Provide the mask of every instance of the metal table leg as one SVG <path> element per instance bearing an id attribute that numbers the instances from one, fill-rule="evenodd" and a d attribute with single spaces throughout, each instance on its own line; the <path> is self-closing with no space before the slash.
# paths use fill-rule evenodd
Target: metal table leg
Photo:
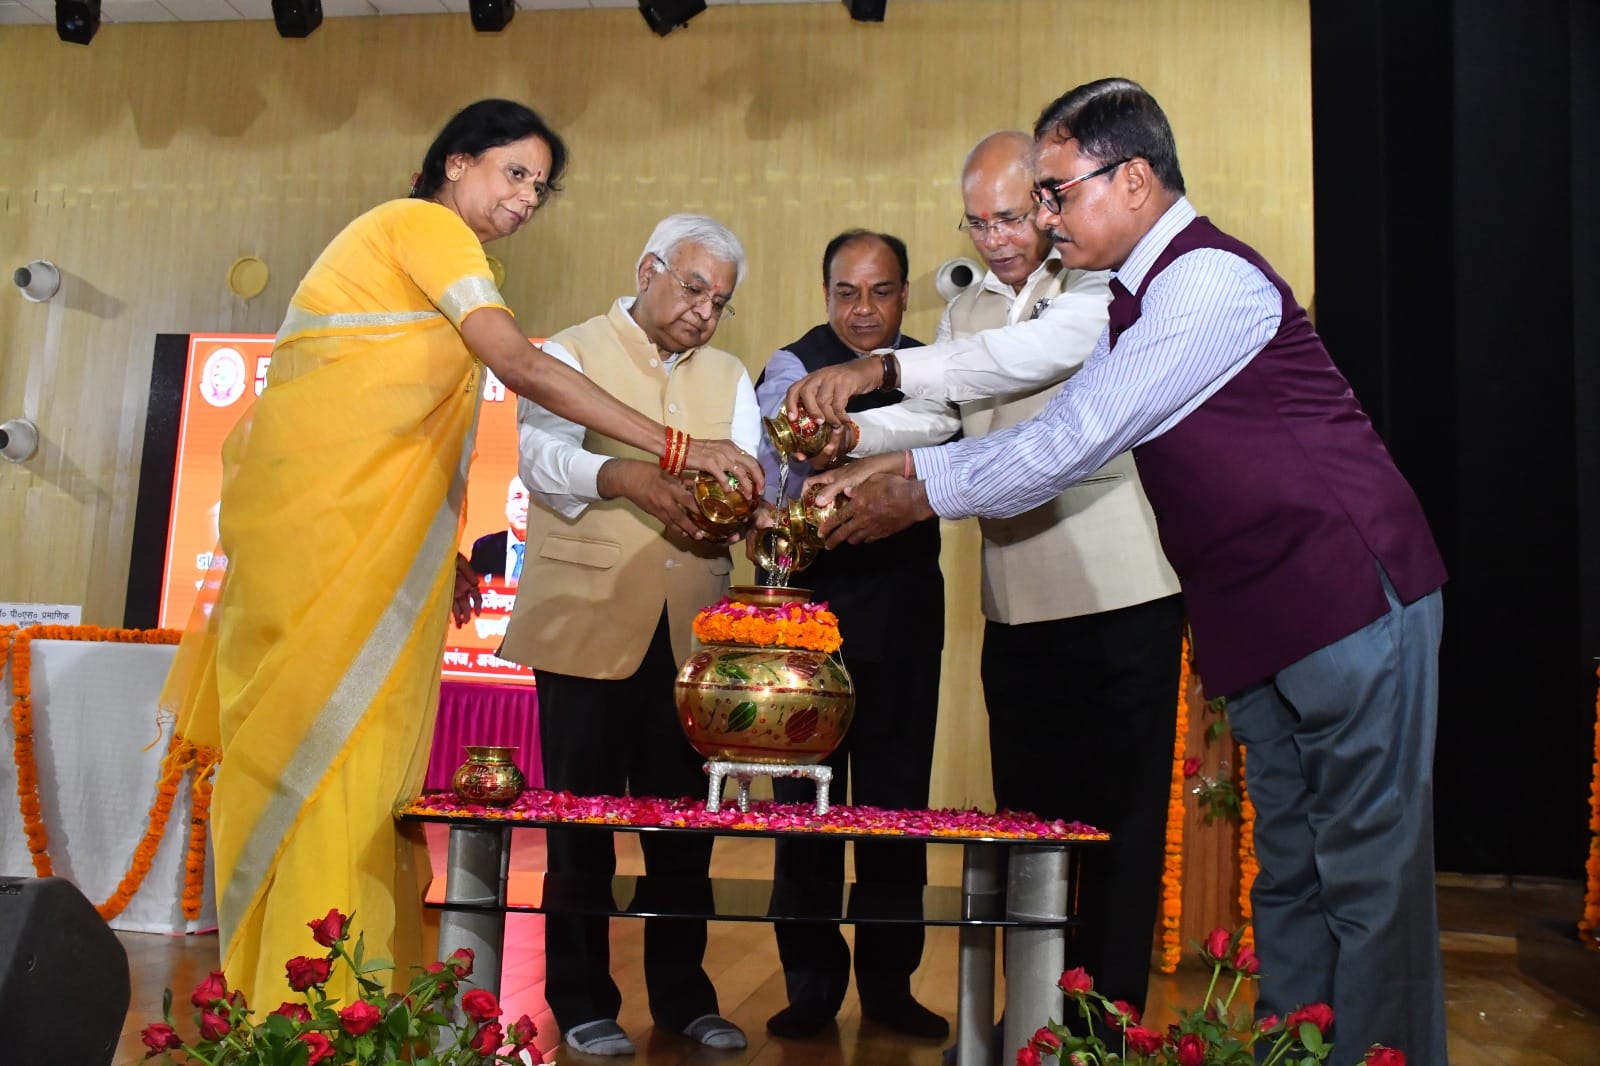
<path id="1" fill-rule="evenodd" d="M 956 1035 L 956 1066 L 990 1066 L 989 1050 L 994 1026 L 994 1016 L 996 929 L 992 926 L 963 926 L 959 930 L 958 993 Z M 964 918 L 993 917 L 998 909 L 998 899 L 1002 890 L 1002 850 L 993 846 L 967 845 L 963 849 L 962 893 Z"/>
<path id="2" fill-rule="evenodd" d="M 1006 1058 L 1028 1043 L 1034 1033 L 1050 1019 L 1062 1020 L 1063 996 L 1057 984 L 1065 965 L 1065 930 L 1061 928 L 1022 928 L 1008 930 L 1005 955 L 1006 1005 L 1004 1040 Z M 1010 851 L 1006 916 L 1011 919 L 1058 920 L 1068 917 L 1069 855 L 1065 847 L 1014 846 Z"/>
<path id="3" fill-rule="evenodd" d="M 481 911 L 444 910 L 440 916 L 439 957 L 446 960 L 458 948 L 470 948 L 475 955 L 473 973 L 465 984 L 499 994 L 504 935 L 507 875 L 510 855 L 510 829 L 506 827 L 450 826 L 445 891 L 445 903 L 472 903 L 489 909 Z"/>

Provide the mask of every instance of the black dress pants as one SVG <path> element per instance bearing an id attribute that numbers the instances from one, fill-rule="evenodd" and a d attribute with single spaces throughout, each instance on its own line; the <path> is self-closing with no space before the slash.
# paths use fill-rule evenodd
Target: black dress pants
<path id="1" fill-rule="evenodd" d="M 826 762 L 835 771 L 830 793 L 833 801 L 895 809 L 923 809 L 928 802 L 939 687 L 940 649 L 935 641 L 930 650 L 893 663 L 847 662 L 856 690 L 856 713 L 843 743 Z M 848 988 L 851 954 L 838 924 L 779 922 L 774 926 L 790 1003 L 837 1013 Z M 855 969 L 859 997 L 865 1010 L 910 995 L 910 979 L 923 957 L 924 931 L 921 925 L 859 924 L 855 932 Z M 849 910 L 856 913 L 856 899 L 877 886 L 916 889 L 927 881 L 926 845 L 891 841 L 855 841 L 856 887 Z M 775 850 L 775 879 L 838 886 L 844 879 L 844 842 L 840 841 L 779 840 Z M 774 795 L 782 802 L 811 802 L 815 795 L 810 781 L 782 778 L 774 780 Z"/>
<path id="2" fill-rule="evenodd" d="M 675 798 L 704 796 L 706 781 L 700 756 L 691 748 L 677 720 L 672 696 L 677 668 L 664 612 L 642 664 L 629 679 L 597 680 L 540 671 L 537 678 L 545 787 L 585 795 L 630 795 Z M 545 915 L 547 981 L 546 998 L 562 1032 L 589 1021 L 617 1017 L 622 997 L 609 972 L 609 921 L 606 917 Z M 718 1013 L 716 992 L 702 965 L 706 942 L 706 922 L 698 919 L 644 918 L 644 968 L 651 1015 L 656 1025 L 678 1032 L 701 1015 Z M 617 866 L 612 833 L 583 828 L 547 830 L 548 870 L 553 875 L 587 875 L 605 893 Z M 712 838 L 644 833 L 641 842 L 647 878 L 663 877 L 679 888 L 703 879 L 708 900 Z"/>
<path id="3" fill-rule="evenodd" d="M 981 673 L 989 717 L 993 783 L 998 807 L 1088 822 L 1111 833 L 1110 846 L 1083 851 L 1078 901 L 1083 920 L 1067 945 L 1067 967 L 1085 966 L 1105 996 L 1144 1007 L 1158 908 L 1180 668 L 1183 613 L 1181 597 L 1175 595 L 1125 608 L 1080 617 L 1014 625 L 986 624 Z"/>

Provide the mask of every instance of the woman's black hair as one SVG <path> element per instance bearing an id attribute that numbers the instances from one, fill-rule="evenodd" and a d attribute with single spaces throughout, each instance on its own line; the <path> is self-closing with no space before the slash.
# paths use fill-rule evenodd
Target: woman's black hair
<path id="1" fill-rule="evenodd" d="M 536 112 L 522 104 L 502 99 L 486 99 L 469 105 L 452 117 L 432 142 L 411 190 L 410 197 L 429 199 L 435 197 L 444 183 L 446 162 L 450 156 L 463 153 L 476 158 L 488 149 L 513 143 L 529 136 L 536 136 L 548 146 L 552 160 L 550 172 L 545 180 L 551 191 L 559 191 L 559 183 L 567 163 L 567 150 L 563 141 Z"/>

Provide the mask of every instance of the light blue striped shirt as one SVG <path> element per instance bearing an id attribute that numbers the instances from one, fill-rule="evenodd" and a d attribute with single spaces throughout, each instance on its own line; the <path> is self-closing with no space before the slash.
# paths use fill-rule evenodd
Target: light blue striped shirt
<path id="1" fill-rule="evenodd" d="M 1109 349 L 1109 332 L 1103 330 L 1089 358 L 1036 417 L 1004 431 L 913 452 L 916 472 L 925 482 L 929 504 L 940 517 L 1011 517 L 1039 505 L 1095 471 L 1114 456 L 1166 432 L 1231 380 L 1276 335 L 1283 306 L 1277 289 L 1260 270 L 1234 254 L 1216 249 L 1200 249 L 1181 255 L 1152 281 L 1142 300 L 1141 317 L 1121 335 L 1114 354 Z M 1130 292 L 1137 292 L 1160 253 L 1198 214 L 1181 196 L 1141 239 L 1115 275 Z M 958 341 L 949 354 L 958 359 Z"/>

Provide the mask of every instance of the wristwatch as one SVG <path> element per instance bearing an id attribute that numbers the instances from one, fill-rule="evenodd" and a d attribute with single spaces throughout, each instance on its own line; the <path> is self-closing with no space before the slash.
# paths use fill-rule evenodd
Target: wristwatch
<path id="1" fill-rule="evenodd" d="M 882 378 L 878 391 L 885 392 L 895 391 L 898 386 L 899 369 L 894 349 L 876 349 L 871 353 L 880 359 L 882 368 Z"/>

